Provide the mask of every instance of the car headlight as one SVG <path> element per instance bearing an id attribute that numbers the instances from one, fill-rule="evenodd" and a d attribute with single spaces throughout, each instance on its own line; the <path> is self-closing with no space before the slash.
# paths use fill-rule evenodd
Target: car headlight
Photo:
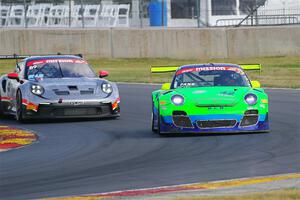
<path id="1" fill-rule="evenodd" d="M 249 105 L 253 105 L 257 103 L 257 96 L 254 94 L 250 94 L 252 93 L 245 95 L 244 100 L 245 98 L 245 102 Z"/>
<path id="2" fill-rule="evenodd" d="M 173 95 L 171 98 L 172 103 L 177 106 L 185 104 L 184 103 L 184 97 L 180 95 Z"/>
<path id="3" fill-rule="evenodd" d="M 42 95 L 44 93 L 44 89 L 41 85 L 37 85 L 33 84 L 35 85 L 31 85 L 31 92 L 36 95 Z"/>
<path id="4" fill-rule="evenodd" d="M 101 86 L 102 91 L 107 94 L 108 94 L 112 93 L 113 89 L 111 84 L 109 83 L 103 83 Z"/>

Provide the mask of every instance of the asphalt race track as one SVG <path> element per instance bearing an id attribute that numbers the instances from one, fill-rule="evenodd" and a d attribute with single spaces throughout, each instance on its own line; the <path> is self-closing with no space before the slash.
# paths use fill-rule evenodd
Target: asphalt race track
<path id="1" fill-rule="evenodd" d="M 300 172 L 300 90 L 267 90 L 270 100 L 270 110 L 271 132 L 260 134 L 187 136 L 183 137 L 161 137 L 152 133 L 150 126 L 150 111 L 151 107 L 150 94 L 154 86 L 144 85 L 120 85 L 122 117 L 117 120 L 89 120 L 38 122 L 30 124 L 20 124 L 11 118 L 1 119 L 0 123 L 32 130 L 39 134 L 39 142 L 27 147 L 6 152 L 0 154 L 0 199 L 24 199 L 104 192 L 188 183 L 218 180 L 296 172 Z"/>

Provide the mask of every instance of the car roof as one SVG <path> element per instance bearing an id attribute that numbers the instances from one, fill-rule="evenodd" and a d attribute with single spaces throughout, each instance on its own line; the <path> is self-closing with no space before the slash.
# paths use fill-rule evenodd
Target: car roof
<path id="1" fill-rule="evenodd" d="M 239 65 L 235 64 L 227 63 L 207 63 L 205 64 L 192 64 L 184 65 L 178 68 L 178 70 L 183 69 L 192 68 L 207 67 L 234 67 L 242 69 Z"/>
<path id="2" fill-rule="evenodd" d="M 27 58 L 26 58 L 23 60 L 27 62 L 28 61 L 38 60 L 53 59 L 78 59 L 82 60 L 84 59 L 78 56 L 72 55 L 50 55 L 48 56 L 31 56 Z"/>

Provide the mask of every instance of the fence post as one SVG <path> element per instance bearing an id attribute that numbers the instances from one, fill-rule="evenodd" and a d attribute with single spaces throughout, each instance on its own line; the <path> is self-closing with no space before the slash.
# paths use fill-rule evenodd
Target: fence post
<path id="1" fill-rule="evenodd" d="M 165 26 L 164 21 L 165 20 L 164 17 L 164 11 L 165 13 L 164 8 L 164 2 L 165 4 L 164 0 L 162 0 L 162 14 L 161 12 L 162 16 L 162 26 L 164 27 Z"/>
<path id="2" fill-rule="evenodd" d="M 138 14 L 139 20 L 140 28 L 143 28 L 143 19 L 144 13 L 143 12 L 144 0 L 139 0 L 141 1 L 138 1 Z M 134 0 L 136 1 L 138 0 L 136 0 Z"/>
<path id="3" fill-rule="evenodd" d="M 84 17 L 84 13 L 83 4 L 82 0 L 80 0 L 81 8 L 81 12 L 82 24 L 82 28 L 85 28 Z"/>
<path id="4" fill-rule="evenodd" d="M 24 27 L 27 28 L 27 17 L 26 6 L 27 8 L 26 4 L 26 0 L 23 1 L 24 5 Z"/>
<path id="5" fill-rule="evenodd" d="M 69 0 L 69 11 L 68 15 L 69 13 L 68 20 L 69 24 L 68 22 L 69 26 L 70 28 L 71 26 L 71 8 L 72 10 L 71 5 L 71 0 Z"/>
<path id="6" fill-rule="evenodd" d="M 197 25 L 199 29 L 200 27 L 200 0 L 196 0 L 196 6 L 197 20 Z"/>

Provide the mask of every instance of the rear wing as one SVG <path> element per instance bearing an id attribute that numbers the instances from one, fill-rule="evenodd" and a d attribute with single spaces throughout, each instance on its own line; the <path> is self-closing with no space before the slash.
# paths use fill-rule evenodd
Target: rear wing
<path id="1" fill-rule="evenodd" d="M 162 66 L 164 65 L 160 65 L 158 66 L 151 66 L 150 69 L 151 73 L 166 73 L 178 71 L 176 70 L 181 66 L 172 65 L 168 65 Z M 262 68 L 261 64 L 239 64 L 239 65 L 242 69 L 247 71 L 254 70 L 259 70 L 259 72 Z"/>
<path id="2" fill-rule="evenodd" d="M 18 55 L 14 54 L 12 55 L 0 55 L 0 58 L 1 60 L 6 59 L 24 59 L 28 57 L 29 57 L 31 56 L 23 55 Z"/>
<path id="3" fill-rule="evenodd" d="M 175 72 L 180 66 L 171 65 L 169 66 L 151 66 L 150 69 L 151 73 L 164 73 Z"/>
<path id="4" fill-rule="evenodd" d="M 243 70 L 248 70 L 246 71 L 251 70 L 259 70 L 259 72 L 262 68 L 261 64 L 240 64 L 240 65 Z"/>
<path id="5" fill-rule="evenodd" d="M 28 55 L 19 55 L 15 54 L 11 55 L 0 55 L 0 60 L 13 59 L 23 59 L 34 56 L 48 56 L 63 55 L 72 55 L 77 56 L 83 58 L 83 55 L 81 54 L 64 54 L 58 53 L 56 54 L 44 54 Z"/>

